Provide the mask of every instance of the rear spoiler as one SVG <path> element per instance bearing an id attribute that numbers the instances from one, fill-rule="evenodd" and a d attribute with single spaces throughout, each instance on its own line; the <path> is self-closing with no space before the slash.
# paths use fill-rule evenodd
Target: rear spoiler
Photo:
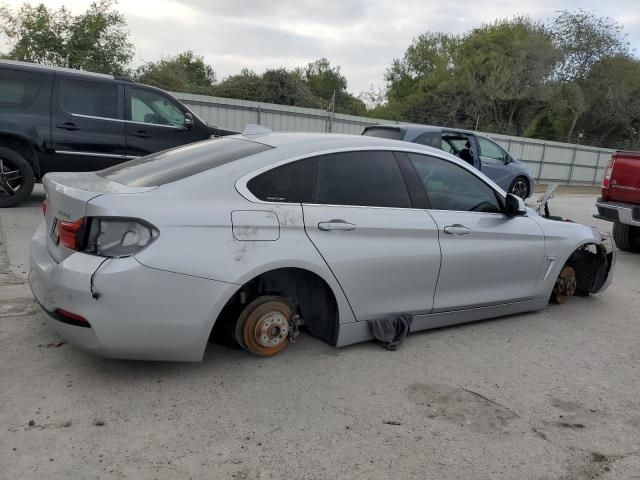
<path id="1" fill-rule="evenodd" d="M 241 132 L 229 130 L 222 129 L 220 128 L 214 127 L 215 131 L 214 129 L 213 137 L 220 137 L 224 136 L 240 134 Z"/>

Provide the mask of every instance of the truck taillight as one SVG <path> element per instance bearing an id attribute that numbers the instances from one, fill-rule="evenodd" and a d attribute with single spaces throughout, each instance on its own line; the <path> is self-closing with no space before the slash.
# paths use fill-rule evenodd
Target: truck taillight
<path id="1" fill-rule="evenodd" d="M 58 220 L 57 223 L 57 228 L 60 241 L 64 246 L 72 250 L 78 250 L 81 243 L 81 236 L 84 231 L 83 227 L 85 223 L 85 218 L 82 218 L 74 222 L 69 222 Z"/>
<path id="2" fill-rule="evenodd" d="M 610 183 L 615 162 L 615 160 L 613 157 L 609 162 L 605 171 L 604 176 L 602 182 L 602 187 L 603 189 L 607 189 L 610 187 Z"/>
<path id="3" fill-rule="evenodd" d="M 46 197 L 45 198 L 42 203 L 42 211 L 44 216 L 46 216 L 46 214 L 48 206 L 48 201 Z"/>

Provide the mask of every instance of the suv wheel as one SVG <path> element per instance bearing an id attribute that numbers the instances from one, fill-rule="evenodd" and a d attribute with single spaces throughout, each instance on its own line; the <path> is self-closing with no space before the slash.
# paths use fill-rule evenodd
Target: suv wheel
<path id="1" fill-rule="evenodd" d="M 529 195 L 529 182 L 525 177 L 519 176 L 514 179 L 509 189 L 508 193 L 511 193 L 525 200 Z"/>
<path id="2" fill-rule="evenodd" d="M 27 160 L 15 151 L 8 148 L 0 147 L 0 208 L 11 207 L 17 205 L 27 199 L 33 190 L 35 180 L 33 169 Z"/>

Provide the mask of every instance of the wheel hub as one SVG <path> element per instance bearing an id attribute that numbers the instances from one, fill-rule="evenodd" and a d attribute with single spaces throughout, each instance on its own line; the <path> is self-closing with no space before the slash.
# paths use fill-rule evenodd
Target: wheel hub
<path id="1" fill-rule="evenodd" d="M 277 311 L 269 311 L 262 315 L 260 319 L 256 322 L 255 331 L 255 339 L 259 345 L 269 348 L 278 346 L 282 342 L 286 341 L 289 333 L 289 322 L 281 312 Z"/>
<path id="2" fill-rule="evenodd" d="M 577 282 L 575 270 L 571 267 L 565 267 L 561 272 L 555 284 L 554 291 L 555 300 L 559 303 L 564 303 L 567 299 L 575 294 L 577 287 Z"/>
<path id="3" fill-rule="evenodd" d="M 523 181 L 519 181 L 514 184 L 512 191 L 514 194 L 524 199 L 527 192 L 527 187 Z"/>
<path id="4" fill-rule="evenodd" d="M 12 170 L 11 168 L 4 159 L 0 158 L 0 192 L 10 196 L 15 195 L 20 188 L 22 177 L 19 170 Z"/>

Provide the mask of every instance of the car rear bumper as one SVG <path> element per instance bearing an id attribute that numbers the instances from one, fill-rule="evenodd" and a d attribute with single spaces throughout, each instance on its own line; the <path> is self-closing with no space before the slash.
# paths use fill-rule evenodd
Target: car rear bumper
<path id="1" fill-rule="evenodd" d="M 31 241 L 29 282 L 35 298 L 49 315 L 52 326 L 72 344 L 85 351 L 107 357 L 147 360 L 201 361 L 214 320 L 236 286 L 221 282 L 149 268 L 139 263 L 135 258 L 108 259 L 76 252 L 58 264 L 48 253 L 46 243 L 46 227 L 42 224 Z M 56 312 L 59 308 L 85 318 L 91 327 L 69 323 Z"/>
<path id="2" fill-rule="evenodd" d="M 632 204 L 620 202 L 604 202 L 599 199 L 596 203 L 598 213 L 595 217 L 603 220 L 610 221 L 636 226 L 640 226 L 640 206 Z"/>

